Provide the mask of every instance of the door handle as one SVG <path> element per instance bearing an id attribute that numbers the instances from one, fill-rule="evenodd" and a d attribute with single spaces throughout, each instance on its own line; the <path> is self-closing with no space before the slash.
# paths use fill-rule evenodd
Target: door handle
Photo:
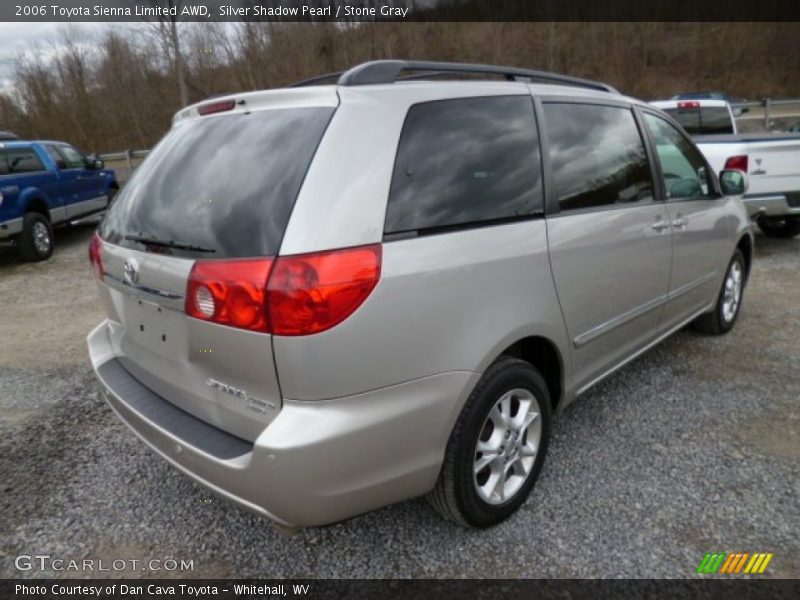
<path id="1" fill-rule="evenodd" d="M 665 221 L 663 221 L 659 218 L 656 222 L 651 225 L 652 229 L 659 232 L 664 230 L 668 228 L 669 227 L 669 223 Z"/>
<path id="2" fill-rule="evenodd" d="M 681 229 L 688 225 L 689 221 L 687 218 L 683 217 L 679 214 L 677 218 L 672 222 L 673 227 L 678 228 L 676 229 Z"/>

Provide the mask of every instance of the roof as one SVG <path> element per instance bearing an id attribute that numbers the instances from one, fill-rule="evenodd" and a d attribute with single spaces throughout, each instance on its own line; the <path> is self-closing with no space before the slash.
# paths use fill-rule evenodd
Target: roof
<path id="1" fill-rule="evenodd" d="M 0 139 L 0 147 L 9 148 L 20 148 L 29 147 L 34 144 L 65 144 L 67 143 L 62 141 L 46 140 L 10 140 L 4 141 Z"/>

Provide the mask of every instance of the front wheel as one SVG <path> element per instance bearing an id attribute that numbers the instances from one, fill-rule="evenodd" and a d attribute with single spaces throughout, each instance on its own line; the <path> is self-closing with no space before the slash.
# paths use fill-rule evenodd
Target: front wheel
<path id="1" fill-rule="evenodd" d="M 529 363 L 510 357 L 502 357 L 487 370 L 472 393 L 456 423 L 449 439 L 441 472 L 435 488 L 428 496 L 429 503 L 444 517 L 461 525 L 485 528 L 503 521 L 516 511 L 529 495 L 544 461 L 549 440 L 551 409 L 548 388 L 540 373 Z"/>
<path id="2" fill-rule="evenodd" d="M 761 217 L 757 219 L 757 224 L 761 230 L 766 236 L 785 239 L 793 237 L 800 234 L 800 217 L 782 216 L 784 217 Z"/>
<path id="3" fill-rule="evenodd" d="M 18 235 L 17 242 L 21 254 L 24 260 L 31 262 L 44 260 L 50 257 L 53 251 L 53 233 L 51 225 L 45 216 L 39 213 L 32 212 L 24 215 L 23 220 L 23 231 Z"/>
<path id="4" fill-rule="evenodd" d="M 718 296 L 716 305 L 713 310 L 698 317 L 693 323 L 694 328 L 700 332 L 712 335 L 723 335 L 732 329 L 738 316 L 742 301 L 746 275 L 744 256 L 738 248 L 734 254 L 727 270 L 723 284 Z"/>

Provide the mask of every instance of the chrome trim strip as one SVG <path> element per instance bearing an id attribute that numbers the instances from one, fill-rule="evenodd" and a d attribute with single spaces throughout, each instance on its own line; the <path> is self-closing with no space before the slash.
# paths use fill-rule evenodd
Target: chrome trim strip
<path id="1" fill-rule="evenodd" d="M 632 309 L 607 321 L 576 337 L 573 342 L 575 348 L 579 348 L 600 336 L 637 318 L 679 297 L 716 278 L 720 272 L 714 271 L 665 294 Z"/>
<path id="2" fill-rule="evenodd" d="M 60 207 L 52 208 L 50 212 L 51 224 L 58 224 L 67 219 L 67 211 L 66 207 L 62 206 Z"/>
<path id="3" fill-rule="evenodd" d="M 714 302 L 712 302 L 675 326 L 667 331 L 626 358 L 579 389 L 575 394 L 576 397 L 582 394 L 590 388 L 623 367 L 627 364 L 658 344 L 671 335 L 688 324 L 696 318 L 714 308 Z"/>
<path id="4" fill-rule="evenodd" d="M 600 336 L 616 328 L 621 326 L 638 317 L 665 304 L 669 296 L 665 294 L 634 308 L 627 311 L 577 336 L 573 342 L 575 348 L 579 348 Z"/>
<path id="5" fill-rule="evenodd" d="M 108 286 L 122 292 L 132 292 L 138 297 L 151 301 L 153 296 L 157 297 L 160 300 L 159 305 L 179 311 L 184 311 L 184 296 L 182 295 L 141 285 L 131 285 L 126 281 L 110 273 L 106 272 L 104 275 L 104 280 Z"/>
<path id="6" fill-rule="evenodd" d="M 701 277 L 696 280 L 670 291 L 667 295 L 667 300 L 671 301 L 693 290 L 698 287 L 715 279 L 720 274 L 717 270 Z"/>
<path id="7" fill-rule="evenodd" d="M 74 203 L 66 204 L 67 214 L 69 219 L 75 219 L 80 217 L 87 213 L 105 208 L 105 202 L 107 202 L 107 195 L 102 195 L 83 201 Z"/>
<path id="8" fill-rule="evenodd" d="M 749 203 L 761 201 L 784 201 L 788 198 L 783 194 L 768 194 L 766 195 L 745 195 L 741 198 L 745 203 Z"/>
<path id="9" fill-rule="evenodd" d="M 11 219 L 0 224 L 0 239 L 2 239 L 13 236 L 21 232 L 23 228 L 23 218 L 17 218 L 15 219 Z"/>

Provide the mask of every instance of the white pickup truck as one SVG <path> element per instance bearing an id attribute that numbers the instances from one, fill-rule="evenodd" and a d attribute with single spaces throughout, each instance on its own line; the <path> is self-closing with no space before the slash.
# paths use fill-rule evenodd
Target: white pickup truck
<path id="1" fill-rule="evenodd" d="M 677 120 L 692 137 L 716 173 L 724 169 L 737 169 L 749 174 L 749 189 L 743 199 L 750 215 L 765 235 L 788 238 L 800 234 L 800 134 L 792 133 L 784 134 L 760 133 L 738 134 L 733 110 L 726 101 L 709 99 L 687 100 L 678 99 L 651 102 Z"/>

